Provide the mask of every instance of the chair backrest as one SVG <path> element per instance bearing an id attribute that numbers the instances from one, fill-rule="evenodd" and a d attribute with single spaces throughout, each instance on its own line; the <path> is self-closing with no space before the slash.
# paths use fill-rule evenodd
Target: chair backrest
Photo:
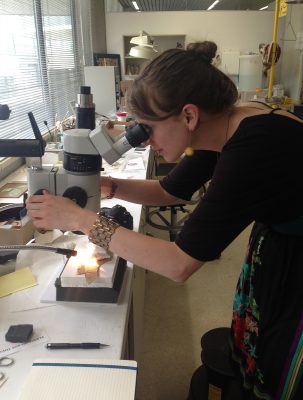
<path id="1" fill-rule="evenodd" d="M 156 178 L 160 178 L 167 175 L 177 164 L 177 162 L 171 163 L 166 162 L 162 157 L 158 157 L 155 153 L 154 155 L 154 173 Z"/>
<path id="2" fill-rule="evenodd" d="M 158 157 L 155 153 L 154 158 L 154 165 L 155 177 L 159 179 L 165 176 L 179 163 L 177 162 L 172 163 L 166 162 L 162 157 Z M 193 196 L 191 200 L 185 204 L 190 204 L 190 205 L 198 203 L 200 201 L 201 197 L 203 197 L 206 192 L 207 188 L 207 184 L 205 184 L 201 186 L 201 187 Z"/>

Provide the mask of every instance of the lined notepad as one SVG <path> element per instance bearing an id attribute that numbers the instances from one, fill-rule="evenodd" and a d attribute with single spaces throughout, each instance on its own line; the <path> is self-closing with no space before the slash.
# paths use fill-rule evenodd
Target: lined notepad
<path id="1" fill-rule="evenodd" d="M 41 359 L 34 362 L 21 392 L 20 400 L 102 400 L 134 400 L 135 396 L 135 390 L 137 369 L 137 365 L 136 361 L 124 360 L 107 360 L 93 359 L 89 360 L 77 359 Z"/>

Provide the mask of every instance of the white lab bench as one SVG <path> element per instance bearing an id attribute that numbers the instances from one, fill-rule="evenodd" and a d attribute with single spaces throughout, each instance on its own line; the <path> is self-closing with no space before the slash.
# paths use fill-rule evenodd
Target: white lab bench
<path id="1" fill-rule="evenodd" d="M 23 324 L 28 323 L 43 330 L 47 334 L 49 342 L 99 342 L 109 344 L 105 349 L 47 350 L 44 343 L 35 343 L 30 347 L 17 352 L 10 356 L 16 361 L 12 366 L 0 368 L 4 372 L 8 379 L 0 389 L 0 399 L 17 400 L 22 386 L 34 360 L 38 358 L 108 359 L 139 358 L 140 340 L 143 323 L 145 271 L 128 263 L 118 302 L 117 304 L 78 303 L 70 302 L 58 302 L 46 305 L 41 303 L 41 308 L 30 309 L 11 312 L 15 302 L 20 302 L 20 293 L 26 294 L 27 298 L 37 299 L 41 297 L 54 273 L 43 261 L 46 252 L 41 251 L 41 268 L 36 268 L 34 272 L 38 280 L 38 285 L 5 297 L 0 298 L 0 331 L 2 336 L 10 325 Z M 136 157 L 140 154 L 144 158 L 145 170 L 136 170 L 132 171 L 121 168 L 109 172 L 111 176 L 115 177 L 139 179 L 149 177 L 149 160 L 150 154 L 147 148 L 145 152 L 135 153 L 133 149 L 127 153 L 125 157 Z M 144 223 L 144 210 L 142 206 L 115 199 L 101 201 L 103 207 L 110 207 L 116 204 L 122 204 L 133 216 L 135 231 L 142 231 Z M 26 180 L 26 168 L 24 166 L 5 180 Z M 1 198 L 1 202 L 10 202 L 10 200 Z"/>

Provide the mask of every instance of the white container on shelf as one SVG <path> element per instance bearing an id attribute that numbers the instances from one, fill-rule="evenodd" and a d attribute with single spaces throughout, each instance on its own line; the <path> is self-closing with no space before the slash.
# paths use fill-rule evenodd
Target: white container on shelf
<path id="1" fill-rule="evenodd" d="M 119 111 L 116 114 L 117 120 L 120 122 L 126 122 L 127 114 L 127 112 Z"/>
<path id="2" fill-rule="evenodd" d="M 262 87 L 262 60 L 261 55 L 255 54 L 249 55 L 243 55 L 239 56 L 239 91 L 247 91 L 254 90 L 258 87 Z"/>

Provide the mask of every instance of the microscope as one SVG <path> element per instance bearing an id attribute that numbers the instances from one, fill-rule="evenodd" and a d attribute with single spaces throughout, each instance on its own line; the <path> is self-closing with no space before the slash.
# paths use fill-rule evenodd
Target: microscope
<path id="1" fill-rule="evenodd" d="M 115 139 L 111 136 L 105 124 L 95 127 L 95 116 L 90 87 L 81 86 L 76 107 L 76 128 L 68 130 L 63 132 L 63 166 L 51 165 L 43 165 L 42 160 L 45 150 L 45 143 L 32 112 L 27 113 L 36 139 L 6 139 L 0 140 L 1 147 L 0 156 L 7 157 L 29 157 L 30 165 L 27 171 L 28 179 L 28 195 L 41 194 L 43 190 L 47 190 L 51 194 L 64 196 L 73 200 L 81 207 L 97 212 L 100 208 L 100 172 L 102 168 L 102 159 L 111 164 L 120 159 L 123 154 L 131 148 L 140 146 L 149 136 L 147 131 L 143 125 L 137 123 L 128 127 Z"/>
<path id="2" fill-rule="evenodd" d="M 78 102 L 75 107 L 76 115 L 76 128 L 63 131 L 63 165 L 43 165 L 42 160 L 46 145 L 33 114 L 29 111 L 28 116 L 36 139 L 0 139 L 0 157 L 27 157 L 30 165 L 27 170 L 28 188 L 28 195 L 40 194 L 45 190 L 52 194 L 64 196 L 73 200 L 81 207 L 97 212 L 100 210 L 100 172 L 102 168 L 102 159 L 111 164 L 120 159 L 122 155 L 132 147 L 138 147 L 150 137 L 145 126 L 136 123 L 128 127 L 116 138 L 112 137 L 105 124 L 95 127 L 95 112 L 89 87 L 81 87 Z M 126 267 L 126 261 L 118 257 L 107 265 L 108 275 L 98 277 L 99 282 L 89 286 L 86 281 L 79 284 L 79 278 L 69 271 L 68 259 L 59 277 L 51 284 L 56 286 L 56 301 L 75 301 L 117 303 Z M 132 218 L 124 207 L 117 205 L 108 210 L 108 216 L 117 220 L 125 227 L 132 229 Z M 63 251 L 47 246 L 39 246 L 40 250 Z M 32 247 L 28 246 L 10 246 L 8 248 L 18 250 Z M 3 110 L 3 119 L 8 117 L 8 111 L 6 106 Z M 0 246 L 0 250 L 7 250 L 8 246 Z M 71 283 L 71 279 L 75 279 L 77 283 Z M 116 216 L 122 217 L 122 223 Z M 67 253 L 68 258 L 73 254 Z"/>

